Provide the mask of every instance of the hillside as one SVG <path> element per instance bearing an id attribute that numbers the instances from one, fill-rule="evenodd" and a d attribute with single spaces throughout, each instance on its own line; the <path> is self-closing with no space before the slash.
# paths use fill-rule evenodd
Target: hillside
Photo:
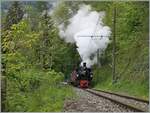
<path id="1" fill-rule="evenodd" d="M 116 4 L 117 9 L 116 24 L 116 83 L 112 84 L 112 63 L 111 65 L 112 59 L 112 45 L 111 43 L 105 52 L 105 56 L 101 58 L 101 62 L 102 66 L 100 68 L 94 67 L 94 82 L 95 86 L 93 87 L 100 88 L 106 90 L 110 90 L 124 93 L 141 97 L 146 98 L 148 99 L 149 85 L 149 65 L 148 61 L 149 49 L 148 44 L 149 46 L 148 40 L 149 40 L 148 36 L 149 32 L 148 25 L 149 20 L 148 19 L 148 6 L 147 2 L 142 3 L 136 2 L 131 2 L 127 3 L 120 3 Z M 102 6 L 107 9 L 106 14 L 107 14 L 106 19 L 106 23 L 110 24 L 112 26 L 111 22 L 109 17 L 112 15 L 111 12 L 112 5 L 111 4 Z M 101 7 L 94 4 L 93 3 L 93 7 L 97 7 L 95 8 Z"/>

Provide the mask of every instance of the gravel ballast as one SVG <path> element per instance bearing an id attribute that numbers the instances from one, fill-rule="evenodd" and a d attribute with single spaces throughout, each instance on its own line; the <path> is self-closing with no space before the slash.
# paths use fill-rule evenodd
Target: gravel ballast
<path id="1" fill-rule="evenodd" d="M 64 112 L 134 112 L 133 110 L 125 107 L 126 106 L 120 105 L 109 100 L 102 97 L 99 97 L 84 90 L 78 88 L 74 88 L 75 92 L 76 92 L 77 98 L 68 100 L 65 101 L 64 108 Z"/>

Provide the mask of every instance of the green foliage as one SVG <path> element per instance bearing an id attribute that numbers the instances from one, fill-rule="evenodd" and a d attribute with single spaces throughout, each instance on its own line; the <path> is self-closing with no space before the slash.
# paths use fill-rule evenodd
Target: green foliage
<path id="1" fill-rule="evenodd" d="M 58 33 L 58 29 L 54 26 L 54 22 L 47 12 L 43 15 L 43 11 L 46 8 L 42 6 L 41 8 L 37 9 L 39 6 L 33 8 L 29 5 L 25 7 L 25 11 L 28 12 L 28 16 L 22 19 L 22 21 L 20 17 L 17 22 L 12 23 L 9 27 L 9 29 L 2 29 L 2 61 L 4 69 L 4 76 L 6 76 L 6 81 L 7 85 L 2 84 L 6 89 L 7 94 L 3 103 L 6 103 L 5 111 L 39 111 L 43 112 L 50 111 L 62 111 L 63 105 L 65 99 L 73 96 L 73 90 L 69 87 L 64 87 L 61 83 L 70 73 L 74 63 L 78 57 L 76 52 L 73 52 L 75 45 L 67 44 L 59 38 Z M 10 19 L 12 16 L 12 20 L 14 15 L 7 14 L 11 17 L 7 18 Z M 47 2 L 38 3 L 43 5 Z M 69 63 L 69 66 L 64 66 Z M 34 12 L 38 10 L 38 13 Z"/>
<path id="2" fill-rule="evenodd" d="M 105 23 L 113 28 L 113 8 L 115 7 L 117 8 L 116 27 L 116 76 L 117 82 L 116 84 L 112 84 L 112 70 L 111 66 L 112 60 L 111 56 L 112 50 L 112 44 L 109 45 L 105 53 L 105 58 L 102 58 L 107 60 L 108 61 L 104 63 L 100 69 L 96 68 L 94 74 L 95 72 L 94 80 L 93 84 L 95 84 L 95 87 L 104 89 L 127 93 L 131 95 L 134 95 L 145 98 L 148 98 L 149 89 L 148 86 L 149 83 L 148 78 L 149 78 L 148 73 L 148 48 L 149 50 L 148 43 L 148 32 L 149 34 L 148 27 L 148 2 L 120 2 L 114 3 L 110 2 L 107 5 L 105 1 L 104 3 L 95 4 L 93 3 L 94 8 L 97 10 L 102 10 L 106 11 Z"/>
<path id="3" fill-rule="evenodd" d="M 47 10 L 48 8 L 48 2 L 46 1 L 40 1 L 35 3 L 35 7 L 40 14 L 43 10 Z"/>
<path id="4" fill-rule="evenodd" d="M 10 29 L 10 28 L 13 24 L 17 24 L 23 17 L 23 11 L 19 2 L 18 1 L 14 1 L 16 2 L 13 2 L 12 6 L 10 8 L 6 17 L 6 20 L 4 26 L 5 29 Z"/>
<path id="5" fill-rule="evenodd" d="M 148 99 L 149 93 L 148 83 L 146 78 L 141 78 L 145 76 L 141 75 L 140 76 L 132 75 L 132 79 L 131 77 L 131 73 L 129 76 L 125 75 L 124 74 L 124 79 L 118 80 L 117 83 L 113 84 L 112 83 L 112 75 L 111 77 L 112 70 L 110 66 L 106 65 L 100 68 L 95 70 L 94 73 L 94 79 L 92 84 L 96 89 L 100 89 L 108 91 L 116 92 L 125 94 L 140 97 L 138 98 Z M 134 79 L 134 83 L 133 81 Z"/>
<path id="6" fill-rule="evenodd" d="M 53 17 L 57 23 L 61 23 L 65 22 L 65 24 L 69 23 L 67 22 L 70 16 L 69 12 L 69 8 L 65 3 L 64 1 L 63 3 L 59 4 L 59 5 L 56 9 L 53 14 Z"/>
<path id="7" fill-rule="evenodd" d="M 7 53 L 2 55 L 5 63 L 6 63 L 7 74 L 11 72 L 13 74 L 12 72 L 19 71 L 20 71 L 25 68 L 26 68 L 31 65 L 31 59 L 29 63 L 29 60 L 33 55 L 34 48 L 33 47 L 36 42 L 37 42 L 39 35 L 38 33 L 32 32 L 29 31 L 27 22 L 25 21 L 21 21 L 20 23 L 12 25 L 11 30 L 12 31 L 8 31 L 2 32 L 2 49 L 3 51 L 7 51 Z"/>
<path id="8" fill-rule="evenodd" d="M 71 98 L 69 97 L 73 96 L 73 92 L 71 88 L 67 86 L 67 87 L 59 83 L 62 81 L 63 81 L 63 74 L 61 73 L 56 73 L 56 72 L 52 70 L 46 71 L 42 71 L 35 69 L 30 69 L 28 70 L 24 70 L 23 72 L 15 74 L 15 77 L 8 77 L 7 80 L 7 99 L 6 104 L 7 102 L 7 111 L 12 111 L 10 112 L 19 111 L 17 112 L 22 111 L 27 112 L 25 111 L 31 112 L 35 112 L 40 111 L 44 112 L 57 111 L 61 111 L 63 107 L 63 103 L 66 98 Z"/>

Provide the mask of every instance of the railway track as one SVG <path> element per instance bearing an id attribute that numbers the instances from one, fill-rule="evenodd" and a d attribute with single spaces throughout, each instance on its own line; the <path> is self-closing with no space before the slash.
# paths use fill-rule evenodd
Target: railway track
<path id="1" fill-rule="evenodd" d="M 142 112 L 148 112 L 149 110 L 149 101 L 147 100 L 137 98 L 129 96 L 119 94 L 105 91 L 92 89 L 84 89 L 84 90 L 97 96 L 102 97 L 106 99 L 110 100 L 116 103 L 127 107 L 128 108 L 135 110 L 133 111 Z"/>

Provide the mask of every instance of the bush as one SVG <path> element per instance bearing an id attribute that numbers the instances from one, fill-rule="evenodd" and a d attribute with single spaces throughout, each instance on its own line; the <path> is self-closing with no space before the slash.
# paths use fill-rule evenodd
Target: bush
<path id="1" fill-rule="evenodd" d="M 14 76 L 16 77 L 7 77 L 7 95 L 6 99 L 7 107 L 7 111 L 16 112 L 22 111 L 27 112 L 25 111 L 32 112 L 37 112 L 42 111 L 40 112 L 53 111 L 61 111 L 63 107 L 63 103 L 65 99 L 66 98 L 71 97 L 73 94 L 72 90 L 69 86 L 65 87 L 61 85 L 60 84 L 64 77 L 62 73 L 58 73 L 52 70 L 45 71 L 41 71 L 36 69 L 33 69 L 29 70 L 25 70 L 21 73 L 16 73 L 18 74 Z"/>

